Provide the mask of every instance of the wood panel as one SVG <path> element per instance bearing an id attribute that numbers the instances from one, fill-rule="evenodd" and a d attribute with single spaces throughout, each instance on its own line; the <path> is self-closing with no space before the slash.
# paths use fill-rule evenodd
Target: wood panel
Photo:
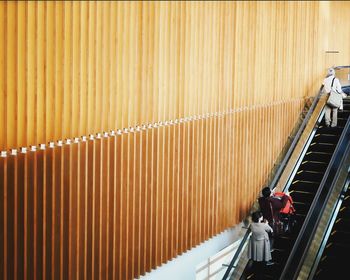
<path id="1" fill-rule="evenodd" d="M 4 132 L 0 138 L 0 149 L 4 150 L 118 129 L 132 126 L 243 107 L 308 96 L 314 94 L 319 85 L 326 67 L 335 64 L 343 64 L 349 61 L 347 31 L 350 23 L 345 20 L 350 5 L 345 2 L 199 2 L 69 2 L 31 2 L 1 1 L 0 6 L 0 120 L 0 130 Z M 325 50 L 339 50 L 339 54 L 326 54 Z"/>
<path id="2" fill-rule="evenodd" d="M 2 153 L 0 165 L 1 185 L 1 232 L 0 236 L 1 270 L 4 279 L 73 279 L 77 277 L 107 279 L 132 279 L 141 275 L 239 222 L 247 213 L 273 165 L 298 117 L 303 105 L 303 99 L 297 99 L 291 102 L 277 102 L 268 106 L 259 106 L 207 116 L 200 115 L 195 118 L 182 119 L 178 122 L 133 128 L 117 133 L 98 135 L 53 143 L 48 147 L 14 150 L 9 153 Z"/>
<path id="3" fill-rule="evenodd" d="M 299 117 L 306 96 L 316 94 L 326 66 L 346 63 L 349 59 L 348 15 L 350 6 L 347 2 L 123 2 L 94 1 L 84 2 L 30 2 L 0 1 L 0 150 L 7 150 L 0 156 L 0 274 L 3 279 L 134 279 L 241 221 L 245 217 Z M 330 55 L 324 52 L 336 48 L 341 52 Z M 34 145 L 50 142 L 46 147 Z M 335 36 L 334 25 L 341 36 Z"/>

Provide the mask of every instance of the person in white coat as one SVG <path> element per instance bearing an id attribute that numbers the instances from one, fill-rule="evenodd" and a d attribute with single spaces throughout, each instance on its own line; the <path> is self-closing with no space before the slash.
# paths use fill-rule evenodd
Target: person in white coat
<path id="1" fill-rule="evenodd" d="M 337 92 L 342 95 L 342 97 L 346 96 L 346 95 L 342 90 L 341 85 L 339 79 L 335 77 L 335 71 L 333 68 L 329 68 L 327 74 L 327 75 L 323 82 L 323 88 L 324 92 L 328 94 L 330 93 L 332 88 Z M 343 105 L 340 106 L 340 108 L 335 108 L 328 106 L 330 105 L 325 105 L 325 124 L 328 128 L 329 126 L 333 127 L 337 127 L 337 115 L 338 109 L 342 110 L 343 109 Z"/>
<path id="2" fill-rule="evenodd" d="M 272 265 L 271 259 L 272 259 L 270 246 L 269 235 L 268 233 L 272 233 L 273 231 L 271 227 L 269 226 L 267 221 L 265 222 L 263 221 L 263 217 L 261 212 L 257 211 L 252 214 L 252 223 L 250 227 L 252 233 L 248 247 L 248 258 L 256 262 L 263 262 L 267 265 Z"/>

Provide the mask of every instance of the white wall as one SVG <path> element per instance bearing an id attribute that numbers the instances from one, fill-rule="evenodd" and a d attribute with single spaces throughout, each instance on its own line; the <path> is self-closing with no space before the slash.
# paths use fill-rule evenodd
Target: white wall
<path id="1" fill-rule="evenodd" d="M 139 278 L 143 280 L 192 280 L 196 279 L 196 267 L 200 264 L 204 262 L 209 258 L 239 239 L 239 235 L 241 234 L 242 224 L 240 224 L 234 228 L 229 229 L 205 242 L 185 253 L 179 256 L 173 260 L 169 262 Z"/>
<path id="2" fill-rule="evenodd" d="M 223 264 L 229 264 L 237 250 L 242 239 L 243 238 L 239 238 L 238 240 L 223 249 L 200 264 L 196 268 L 196 280 L 221 280 L 223 277 L 227 269 L 227 266 L 223 266 Z"/>

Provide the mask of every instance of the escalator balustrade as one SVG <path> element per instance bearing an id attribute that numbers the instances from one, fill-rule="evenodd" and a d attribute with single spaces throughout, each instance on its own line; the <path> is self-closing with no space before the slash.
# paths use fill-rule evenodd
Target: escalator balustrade
<path id="1" fill-rule="evenodd" d="M 338 126 L 334 128 L 326 127 L 323 119 L 316 132 L 289 187 L 289 191 L 294 201 L 296 212 L 297 225 L 292 234 L 276 238 L 273 245 L 272 256 L 275 265 L 256 268 L 250 261 L 240 279 L 279 279 L 288 257 L 306 217 L 317 192 L 331 158 L 342 133 L 347 120 L 350 114 L 350 99 L 344 99 L 344 110 L 338 112 Z M 348 243 L 349 247 L 347 252 L 350 252 L 350 232 L 349 230 Z M 343 210 L 349 212 L 347 217 L 350 217 L 350 210 Z M 321 279 L 331 279 L 326 277 Z M 339 245 L 333 245 L 334 248 Z M 350 225 L 350 218 L 348 222 Z"/>
<path id="2" fill-rule="evenodd" d="M 337 217 L 332 229 L 321 258 L 317 268 L 313 280 L 343 279 L 349 279 L 349 263 L 348 258 L 350 250 L 350 186 L 345 194 L 345 198 L 338 213 Z"/>

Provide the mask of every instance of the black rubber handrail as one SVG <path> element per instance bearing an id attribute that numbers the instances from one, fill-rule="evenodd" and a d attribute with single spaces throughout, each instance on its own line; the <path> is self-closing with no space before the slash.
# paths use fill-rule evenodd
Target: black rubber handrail
<path id="1" fill-rule="evenodd" d="M 346 194 L 350 184 L 350 171 L 347 176 L 347 178 L 343 187 L 339 195 L 337 200 L 334 204 L 331 211 L 332 212 L 331 217 L 328 222 L 323 235 L 321 245 L 320 245 L 309 274 L 308 276 L 308 280 L 309 280 L 313 279 L 314 275 L 315 274 L 322 256 L 330 235 L 340 210 Z"/>
<path id="2" fill-rule="evenodd" d="M 231 261 L 223 277 L 223 280 L 228 279 L 226 278 L 230 275 L 229 274 L 233 267 L 234 269 L 234 264 L 239 256 L 251 232 L 250 226 L 246 232 L 239 246 L 236 251 L 234 256 Z"/>
<path id="3" fill-rule="evenodd" d="M 289 148 L 277 170 L 273 179 L 269 186 L 270 189 L 274 189 L 284 170 L 286 165 L 290 158 L 309 120 L 322 94 L 322 90 L 323 86 L 321 86 L 318 93 L 309 109 L 307 114 L 304 119 L 295 136 Z M 244 246 L 244 245 L 248 238 L 251 231 L 249 227 L 242 240 L 238 248 L 227 269 L 222 279 L 225 280 L 227 279 L 232 269 Z"/>
<path id="4" fill-rule="evenodd" d="M 278 169 L 272 181 L 269 186 L 271 190 L 275 187 L 283 172 L 285 167 L 287 164 L 299 140 L 317 104 L 322 94 L 322 92 L 323 86 L 321 86 L 319 90 L 318 94 L 313 101 L 312 105 L 311 105 L 309 110 L 297 132 L 287 152 Z"/>
<path id="5" fill-rule="evenodd" d="M 319 188 L 311 205 L 302 227 L 295 242 L 281 275 L 279 279 L 288 280 L 294 280 L 298 276 L 300 269 L 312 240 L 315 232 L 328 200 L 329 196 L 334 188 L 335 182 L 338 176 L 340 167 L 343 159 L 347 157 L 350 149 L 350 117 L 345 126 L 334 153 L 324 175 Z"/>

